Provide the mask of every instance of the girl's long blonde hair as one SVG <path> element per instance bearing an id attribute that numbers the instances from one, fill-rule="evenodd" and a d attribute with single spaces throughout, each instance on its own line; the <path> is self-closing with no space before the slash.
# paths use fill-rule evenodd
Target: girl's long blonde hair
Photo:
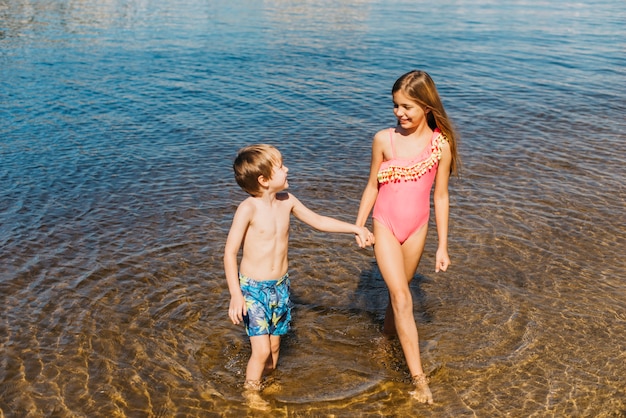
<path id="1" fill-rule="evenodd" d="M 447 115 L 440 98 L 435 84 L 429 74 L 423 71 L 417 70 L 413 70 L 403 75 L 397 79 L 392 88 L 392 95 L 396 92 L 400 90 L 410 98 L 431 111 L 427 113 L 427 120 L 428 124 L 431 129 L 439 128 L 445 136 L 449 143 L 452 156 L 452 160 L 450 169 L 452 174 L 457 174 L 460 166 L 460 159 L 457 149 L 458 136 L 452 124 Z"/>

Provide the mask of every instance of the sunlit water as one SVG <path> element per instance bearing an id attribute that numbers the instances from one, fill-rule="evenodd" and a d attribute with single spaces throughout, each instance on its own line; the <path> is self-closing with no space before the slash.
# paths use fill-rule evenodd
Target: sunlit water
<path id="1" fill-rule="evenodd" d="M 226 316 L 229 297 L 222 269 L 223 244 L 236 206 L 245 196 L 233 180 L 231 162 L 239 146 L 265 141 L 279 146 L 290 169 L 290 190 L 317 212 L 353 222 L 368 169 L 371 137 L 376 130 L 394 123 L 389 91 L 396 77 L 413 68 L 427 69 L 437 82 L 446 107 L 461 134 L 462 176 L 451 183 L 450 270 L 434 274 L 435 232 L 431 224 L 428 245 L 412 287 L 423 358 L 436 402 L 432 407 L 409 401 L 410 381 L 398 342 L 384 343 L 380 333 L 387 294 L 370 250 L 359 250 L 350 236 L 319 233 L 294 220 L 290 244 L 290 270 L 295 305 L 293 329 L 283 340 L 279 370 L 264 395 L 274 408 L 268 416 L 622 417 L 626 415 L 626 189 L 626 6 L 623 1 L 560 2 L 522 1 L 242 1 L 158 0 L 102 1 L 0 1 L 0 417 L 84 417 L 257 416 L 242 402 L 241 387 L 250 350 L 243 329 L 231 324 Z"/>

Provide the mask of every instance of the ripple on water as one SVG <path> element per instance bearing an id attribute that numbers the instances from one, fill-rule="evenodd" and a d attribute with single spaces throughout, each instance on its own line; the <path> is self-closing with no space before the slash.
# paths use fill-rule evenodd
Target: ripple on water
<path id="1" fill-rule="evenodd" d="M 621 416 L 624 411 L 625 262 L 625 150 L 622 4 L 601 0 L 584 3 L 514 4 L 443 2 L 438 8 L 416 7 L 415 2 L 247 2 L 245 6 L 189 1 L 177 8 L 163 2 L 43 2 L 3 2 L 0 11 L 6 23 L 1 31 L 0 166 L 0 416 L 202 416 L 217 410 L 230 417 L 249 415 L 240 392 L 250 349 L 242 327 L 231 325 L 225 314 L 229 301 L 222 266 L 223 244 L 237 204 L 247 196 L 234 183 L 231 165 L 236 149 L 253 141 L 277 144 L 290 170 L 290 191 L 318 212 L 353 222 L 367 175 L 371 138 L 376 130 L 394 123 L 389 87 L 408 65 L 429 70 L 461 135 L 462 174 L 451 182 L 450 253 L 453 263 L 447 273 L 433 273 L 436 233 L 434 223 L 412 289 L 424 363 L 436 402 L 431 408 L 413 404 L 407 397 L 411 385 L 399 343 L 379 338 L 388 296 L 370 250 L 357 250 L 353 237 L 319 233 L 294 220 L 291 228 L 290 263 L 295 305 L 293 331 L 284 338 L 279 369 L 265 392 L 275 416 L 420 415 L 427 416 Z M 432 25 L 443 13 L 452 24 Z M 415 55 L 414 34 L 420 34 L 420 53 Z"/>

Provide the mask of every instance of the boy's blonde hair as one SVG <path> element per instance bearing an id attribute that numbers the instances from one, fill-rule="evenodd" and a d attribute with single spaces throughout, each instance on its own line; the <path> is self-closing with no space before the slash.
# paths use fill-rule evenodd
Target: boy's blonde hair
<path id="1" fill-rule="evenodd" d="M 278 149 L 271 145 L 265 144 L 255 144 L 240 149 L 234 161 L 233 166 L 236 181 L 243 190 L 253 196 L 258 196 L 262 190 L 259 181 L 260 176 L 267 180 L 271 179 L 274 166 L 282 164 L 282 157 Z"/>

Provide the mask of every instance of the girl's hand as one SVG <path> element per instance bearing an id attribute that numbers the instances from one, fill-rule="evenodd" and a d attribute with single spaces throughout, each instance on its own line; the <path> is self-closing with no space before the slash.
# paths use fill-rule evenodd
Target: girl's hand
<path id="1" fill-rule="evenodd" d="M 368 238 L 366 244 L 369 245 L 374 245 L 375 243 L 375 237 L 373 233 L 369 231 L 368 232 Z"/>
<path id="2" fill-rule="evenodd" d="M 355 237 L 357 244 L 360 248 L 364 248 L 373 244 L 374 243 L 374 239 L 373 235 L 368 229 L 364 227 L 360 227 L 359 232 L 355 234 Z"/>
<path id="3" fill-rule="evenodd" d="M 448 253 L 446 249 L 438 249 L 436 253 L 436 262 L 435 271 L 437 272 L 442 271 L 446 271 L 448 267 L 451 263 L 450 260 Z"/>
<path id="4" fill-rule="evenodd" d="M 243 316 L 247 315 L 247 311 L 245 301 L 242 295 L 241 297 L 231 297 L 229 309 L 229 317 L 233 323 L 237 325 L 243 321 Z"/>

